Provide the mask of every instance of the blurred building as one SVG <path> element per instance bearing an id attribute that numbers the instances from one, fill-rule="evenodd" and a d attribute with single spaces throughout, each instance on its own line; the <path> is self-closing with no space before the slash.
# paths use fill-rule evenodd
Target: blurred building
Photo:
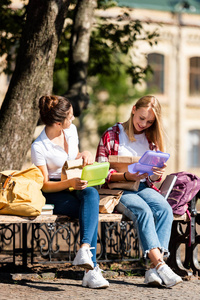
<path id="1" fill-rule="evenodd" d="M 147 59 L 141 58 L 141 63 L 150 63 L 154 71 L 152 78 L 147 82 L 146 87 L 154 90 L 154 93 L 160 101 L 162 105 L 164 114 L 164 123 L 167 135 L 167 150 L 171 155 L 168 165 L 168 172 L 180 171 L 187 170 L 193 173 L 200 175 L 200 0 L 179 1 L 157 0 L 117 0 L 119 6 L 127 6 L 132 17 L 148 23 L 151 29 L 157 28 L 160 35 L 158 44 L 152 47 L 140 43 L 139 51 L 147 54 Z"/>
<path id="2" fill-rule="evenodd" d="M 168 173 L 178 171 L 187 170 L 200 176 L 200 0 L 190 0 L 186 1 L 166 0 L 117 0 L 120 8 L 113 7 L 99 13 L 105 16 L 113 18 L 119 14 L 119 10 L 128 11 L 132 18 L 141 20 L 145 26 L 148 26 L 149 30 L 157 29 L 160 34 L 158 44 L 151 47 L 141 41 L 139 45 L 137 59 L 139 63 L 145 65 L 149 61 L 155 73 L 143 87 L 153 91 L 162 104 L 164 116 L 164 125 L 167 135 L 166 141 L 167 145 L 167 150 L 171 155 L 168 165 Z M 0 104 L 3 99 L 10 79 L 3 75 L 0 75 Z M 21 4 L 21 1 L 13 1 L 13 8 Z M 145 53 L 146 57 L 142 54 Z"/>

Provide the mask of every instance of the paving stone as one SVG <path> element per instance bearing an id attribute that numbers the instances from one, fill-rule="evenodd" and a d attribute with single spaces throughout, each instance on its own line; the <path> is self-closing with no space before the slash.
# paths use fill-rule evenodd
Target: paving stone
<path id="1" fill-rule="evenodd" d="M 44 280 L 51 280 L 55 279 L 56 275 L 57 274 L 50 272 L 46 272 L 48 273 L 42 273 L 41 276 Z"/>
<path id="2" fill-rule="evenodd" d="M 132 276 L 133 277 L 121 277 L 110 279 L 110 287 L 106 289 L 92 289 L 81 287 L 82 282 L 81 280 L 67 279 L 62 279 L 46 280 L 42 279 L 35 281 L 35 279 L 26 281 L 7 283 L 0 283 L 1 295 L 0 299 L 3 300 L 27 300 L 25 299 L 33 300 L 58 300 L 62 299 L 91 300 L 89 299 L 102 300 L 104 299 L 109 300 L 123 300 L 128 299 L 141 300 L 165 300 L 169 299 L 178 300 L 199 300 L 200 296 L 200 283 L 198 279 L 194 279 L 189 281 L 186 281 L 172 288 L 167 288 L 163 287 L 157 288 L 149 287 L 144 284 L 144 278 Z"/>

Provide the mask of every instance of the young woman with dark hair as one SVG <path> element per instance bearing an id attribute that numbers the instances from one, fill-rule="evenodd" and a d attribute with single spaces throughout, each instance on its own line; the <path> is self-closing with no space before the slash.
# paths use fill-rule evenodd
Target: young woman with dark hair
<path id="1" fill-rule="evenodd" d="M 73 262 L 74 265 L 80 266 L 86 269 L 84 276 L 82 285 L 92 288 L 104 288 L 109 286 L 108 282 L 102 275 L 102 273 L 96 262 L 97 233 L 98 229 L 99 201 L 99 195 L 96 189 L 92 187 L 87 187 L 87 182 L 78 178 L 67 179 L 61 181 L 61 172 L 65 161 L 77 159 L 82 157 L 83 161 L 83 165 L 93 164 L 93 158 L 91 153 L 87 151 L 79 152 L 78 141 L 78 136 L 76 127 L 72 122 L 74 118 L 72 105 L 66 98 L 58 96 L 47 96 L 40 97 L 39 106 L 41 119 L 46 126 L 39 136 L 32 145 L 31 150 L 32 161 L 41 171 L 44 177 L 44 182 L 42 190 L 48 204 L 55 204 L 54 213 L 59 214 L 66 215 L 72 218 L 79 218 L 80 230 L 80 238 L 81 246 Z M 72 192 L 68 191 L 71 186 L 74 190 Z"/>

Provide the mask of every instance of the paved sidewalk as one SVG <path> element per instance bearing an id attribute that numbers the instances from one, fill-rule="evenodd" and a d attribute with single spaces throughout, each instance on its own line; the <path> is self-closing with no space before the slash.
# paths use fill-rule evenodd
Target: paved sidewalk
<path id="1" fill-rule="evenodd" d="M 162 287 L 158 288 L 154 288 L 144 285 L 144 277 L 132 276 L 118 276 L 115 278 L 108 279 L 110 283 L 110 287 L 106 289 L 92 289 L 81 287 L 82 280 L 78 279 L 65 279 L 67 278 L 58 279 L 54 278 L 54 273 L 47 273 L 46 276 L 40 277 L 36 274 L 15 274 L 13 275 L 4 273 L 4 277 L 1 273 L 0 280 L 0 299 L 3 300 L 28 300 L 55 300 L 68 299 L 87 300 L 91 299 L 98 300 L 133 300 L 163 300 L 167 299 L 182 300 L 188 299 L 193 300 L 200 300 L 200 281 L 195 277 L 188 281 L 185 281 L 172 288 L 168 288 Z"/>

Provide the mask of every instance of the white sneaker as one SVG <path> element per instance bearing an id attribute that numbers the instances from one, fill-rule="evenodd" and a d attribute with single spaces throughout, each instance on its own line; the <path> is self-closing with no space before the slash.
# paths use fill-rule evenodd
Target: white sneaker
<path id="1" fill-rule="evenodd" d="M 156 268 L 152 268 L 148 270 L 145 273 L 145 278 L 144 283 L 152 286 L 158 286 L 162 285 L 162 280 L 158 274 Z"/>
<path id="2" fill-rule="evenodd" d="M 160 276 L 167 287 L 171 287 L 181 282 L 182 282 L 182 278 L 173 272 L 171 268 L 166 264 L 164 264 L 162 265 L 157 270 L 157 271 L 159 275 Z"/>
<path id="3" fill-rule="evenodd" d="M 109 286 L 109 282 L 104 278 L 102 274 L 102 270 L 100 269 L 98 265 L 94 268 L 94 270 L 87 271 L 87 273 L 85 272 L 83 279 L 82 286 L 92 288 L 107 288 Z"/>
<path id="4" fill-rule="evenodd" d="M 78 265 L 76 266 L 82 267 L 89 270 L 93 270 L 94 268 L 94 264 L 91 258 L 93 256 L 90 250 L 91 248 L 84 246 L 81 248 L 80 248 L 73 262 L 73 265 Z"/>

